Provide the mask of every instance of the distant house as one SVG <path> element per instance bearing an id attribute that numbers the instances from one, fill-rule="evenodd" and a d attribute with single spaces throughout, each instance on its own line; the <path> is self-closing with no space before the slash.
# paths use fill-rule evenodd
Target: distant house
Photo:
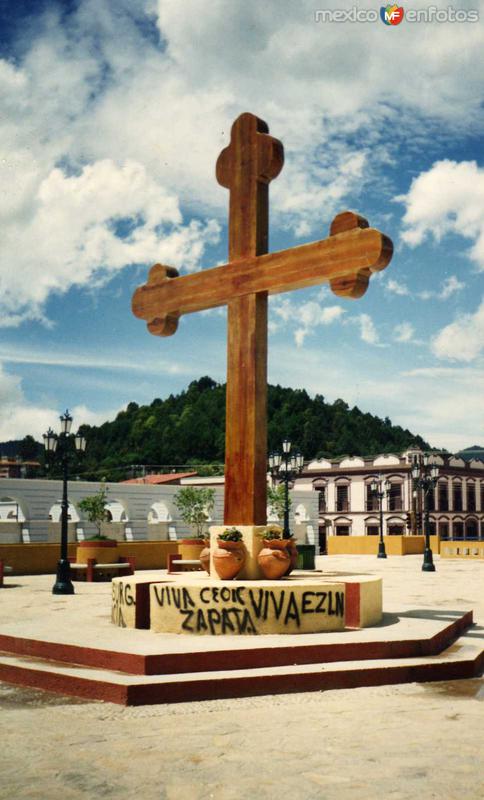
<path id="1" fill-rule="evenodd" d="M 30 460 L 23 461 L 19 456 L 13 457 L 2 455 L 0 458 L 0 478 L 23 478 L 30 477 L 34 470 L 40 467 L 40 463 L 38 461 Z"/>

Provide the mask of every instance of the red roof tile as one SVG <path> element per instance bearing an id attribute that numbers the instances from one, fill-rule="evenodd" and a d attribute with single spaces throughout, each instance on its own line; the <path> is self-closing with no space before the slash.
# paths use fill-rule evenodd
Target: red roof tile
<path id="1" fill-rule="evenodd" d="M 197 472 L 186 472 L 184 473 L 173 473 L 161 474 L 147 475 L 143 477 L 130 479 L 122 481 L 120 483 L 131 484 L 142 484 L 155 485 L 174 482 L 184 478 L 197 476 Z"/>

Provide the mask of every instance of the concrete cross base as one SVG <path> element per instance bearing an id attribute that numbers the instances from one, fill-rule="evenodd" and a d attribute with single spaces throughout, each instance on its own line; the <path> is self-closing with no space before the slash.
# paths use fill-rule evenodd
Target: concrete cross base
<path id="1" fill-rule="evenodd" d="M 311 571 L 307 573 L 299 572 L 277 581 L 222 581 L 208 577 L 200 577 L 200 573 L 188 573 L 163 579 L 144 578 L 139 575 L 112 579 L 112 622 L 119 627 L 150 629 L 157 633 L 171 633 L 195 635 L 230 636 L 262 634 L 311 634 L 340 631 L 349 628 L 360 628 L 378 625 L 382 618 L 382 579 L 375 576 L 338 574 L 331 576 Z"/>

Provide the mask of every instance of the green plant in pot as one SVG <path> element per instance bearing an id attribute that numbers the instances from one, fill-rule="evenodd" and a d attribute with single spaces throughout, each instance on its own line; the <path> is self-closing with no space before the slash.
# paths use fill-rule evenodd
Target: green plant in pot
<path id="1" fill-rule="evenodd" d="M 224 529 L 225 530 L 217 536 L 217 548 L 213 555 L 213 563 L 218 576 L 223 580 L 232 580 L 241 572 L 246 560 L 247 552 L 242 540 L 243 536 L 242 532 L 234 527 Z"/>
<path id="2" fill-rule="evenodd" d="M 265 541 L 270 541 L 281 540 L 282 536 L 282 531 L 278 526 L 272 525 L 274 526 L 268 526 L 261 532 L 257 535 Z"/>
<path id="3" fill-rule="evenodd" d="M 243 535 L 240 530 L 236 529 L 235 527 L 231 527 L 226 529 L 217 537 L 219 541 L 228 542 L 239 542 L 243 540 Z"/>
<path id="4" fill-rule="evenodd" d="M 200 558 L 200 554 L 207 544 L 206 539 L 208 538 L 207 523 L 214 507 L 215 493 L 214 488 L 201 488 L 190 486 L 186 486 L 178 490 L 173 501 L 179 512 L 181 520 L 191 526 L 194 537 L 181 539 L 178 546 L 179 554 L 182 560 L 195 560 Z"/>
<path id="5" fill-rule="evenodd" d="M 80 563 L 87 563 L 87 558 L 94 558 L 98 561 L 104 563 L 112 563 L 116 562 L 118 558 L 117 547 L 117 541 L 106 536 L 101 531 L 102 523 L 108 521 L 107 499 L 108 495 L 108 490 L 103 481 L 98 491 L 96 494 L 85 498 L 79 502 L 79 508 L 86 516 L 89 522 L 93 523 L 97 529 L 97 533 L 83 541 L 78 543 L 76 559 Z"/>

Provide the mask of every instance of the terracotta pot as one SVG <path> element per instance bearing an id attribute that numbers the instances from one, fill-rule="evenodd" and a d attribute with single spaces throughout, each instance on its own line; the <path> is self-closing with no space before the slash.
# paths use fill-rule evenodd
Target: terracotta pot
<path id="1" fill-rule="evenodd" d="M 284 576 L 287 572 L 291 563 L 290 556 L 287 548 L 288 540 L 280 540 L 263 540 L 263 547 L 258 556 L 258 563 L 265 578 L 272 580 L 277 580 Z"/>
<path id="2" fill-rule="evenodd" d="M 219 578 L 223 580 L 231 580 L 235 578 L 243 568 L 246 558 L 246 551 L 242 542 L 237 542 L 217 540 L 218 546 L 213 555 L 213 561 L 215 569 Z"/>
<path id="3" fill-rule="evenodd" d="M 181 539 L 178 543 L 178 551 L 179 555 L 182 560 L 195 560 L 200 559 L 200 555 L 206 545 L 205 539 L 199 538 L 193 539 Z"/>
<path id="4" fill-rule="evenodd" d="M 99 563 L 117 563 L 119 554 L 117 548 L 118 544 L 117 541 L 109 540 L 85 540 L 77 544 L 76 555 L 76 559 L 77 563 L 87 563 L 88 559 L 94 559 Z"/>
<path id="5" fill-rule="evenodd" d="M 209 544 L 207 542 L 206 545 L 200 554 L 200 561 L 204 570 L 210 575 L 210 554 L 211 556 Z"/>

